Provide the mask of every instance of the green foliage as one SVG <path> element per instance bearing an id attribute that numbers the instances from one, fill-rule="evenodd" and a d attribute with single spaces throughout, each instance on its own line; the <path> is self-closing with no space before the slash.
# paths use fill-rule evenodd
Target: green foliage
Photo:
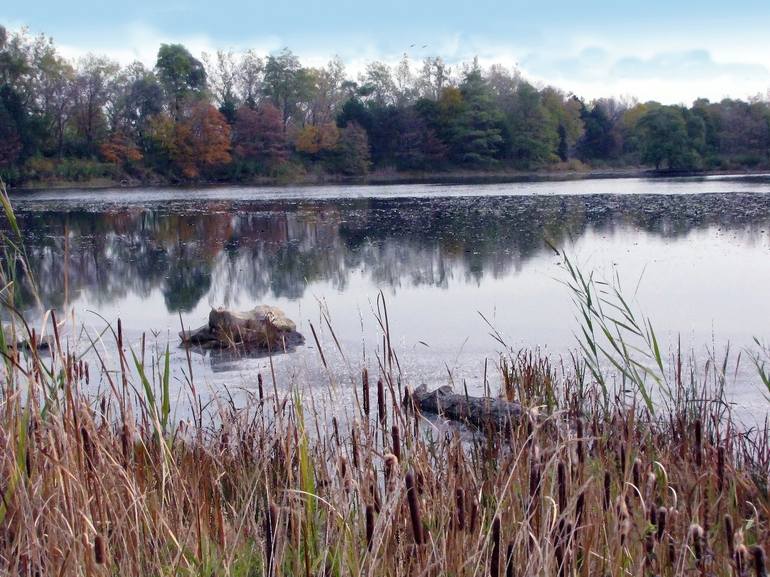
<path id="1" fill-rule="evenodd" d="M 670 170 L 689 170 L 699 167 L 700 158 L 697 149 L 698 144 L 703 138 L 704 125 L 694 117 L 689 127 L 685 119 L 685 112 L 682 108 L 665 106 L 653 109 L 640 119 L 638 126 L 641 134 L 642 162 L 654 165 L 656 169 L 666 168 Z"/>
<path id="2" fill-rule="evenodd" d="M 369 145 L 366 131 L 356 123 L 352 122 L 342 129 L 336 152 L 336 158 L 334 164 L 335 169 L 343 174 L 350 176 L 361 176 L 366 175 L 370 168 L 371 160 Z"/>
<path id="3" fill-rule="evenodd" d="M 162 44 L 159 50 L 156 65 L 156 69 L 160 82 L 165 90 L 168 101 L 173 105 L 174 109 L 178 115 L 183 100 L 191 96 L 202 96 L 206 88 L 206 73 L 202 63 L 191 55 L 185 47 L 179 44 Z"/>

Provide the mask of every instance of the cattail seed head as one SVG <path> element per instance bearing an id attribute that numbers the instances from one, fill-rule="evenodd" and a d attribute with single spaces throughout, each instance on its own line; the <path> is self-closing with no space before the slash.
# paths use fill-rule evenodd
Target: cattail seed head
<path id="1" fill-rule="evenodd" d="M 347 476 L 347 461 L 344 456 L 340 456 L 338 460 L 338 465 L 339 475 L 340 479 L 344 480 Z"/>
<path id="2" fill-rule="evenodd" d="M 506 577 L 514 577 L 514 559 L 513 561 L 514 546 L 513 542 L 509 542 L 507 549 L 506 558 L 506 574 L 505 572 Z"/>
<path id="3" fill-rule="evenodd" d="M 455 492 L 456 510 L 456 526 L 458 531 L 463 531 L 465 528 L 465 494 L 463 488 L 457 488 Z"/>
<path id="4" fill-rule="evenodd" d="M 724 518 L 724 528 L 727 547 L 729 556 L 732 558 L 735 556 L 735 536 L 733 522 L 732 517 L 727 513 Z"/>
<path id="5" fill-rule="evenodd" d="M 402 460 L 401 459 L 401 455 L 400 446 L 401 445 L 400 438 L 400 433 L 398 425 L 393 425 L 391 431 L 392 443 L 392 447 L 393 453 L 398 461 Z"/>
<path id="6" fill-rule="evenodd" d="M 362 386 L 363 408 L 364 414 L 368 419 L 370 412 L 370 403 L 369 380 L 368 369 L 364 368 L 362 372 Z"/>
<path id="7" fill-rule="evenodd" d="M 619 497 L 618 515 L 620 520 L 619 533 L 620 531 L 620 540 L 621 546 L 625 543 L 631 529 L 631 520 L 628 511 L 625 499 L 621 497 Z"/>
<path id="8" fill-rule="evenodd" d="M 373 540 L 374 530 L 375 511 L 373 505 L 370 504 L 366 506 L 365 515 L 366 513 L 366 538 L 367 546 L 368 550 L 371 550 Z"/>
<path id="9" fill-rule="evenodd" d="M 725 473 L 725 450 L 724 446 L 720 445 L 717 450 L 717 481 L 718 491 L 721 493 L 724 487 Z"/>
<path id="10" fill-rule="evenodd" d="M 567 499 L 566 496 L 566 468 L 563 461 L 559 461 L 557 468 L 558 496 L 559 509 L 562 513 L 566 508 Z"/>
<path id="11" fill-rule="evenodd" d="M 747 568 L 748 556 L 748 550 L 745 545 L 740 544 L 736 547 L 735 556 L 735 562 L 737 574 L 740 576 L 744 576 Z"/>
<path id="12" fill-rule="evenodd" d="M 656 491 L 657 479 L 656 475 L 652 472 L 649 472 L 647 476 L 646 486 L 645 491 L 646 489 L 646 496 L 649 501 L 654 496 Z"/>
<path id="13" fill-rule="evenodd" d="M 702 527 L 697 524 L 690 525 L 689 534 L 697 564 L 700 566 L 703 560 L 703 546 L 704 532 Z"/>
<path id="14" fill-rule="evenodd" d="M 657 534 L 656 536 L 659 542 L 661 540 L 666 528 L 667 513 L 667 509 L 662 506 L 658 508 L 657 515 Z"/>
<path id="15" fill-rule="evenodd" d="M 750 553 L 752 557 L 754 566 L 755 572 L 756 577 L 767 577 L 765 554 L 764 549 L 759 545 L 755 545 L 750 548 Z"/>
<path id="16" fill-rule="evenodd" d="M 352 456 L 354 469 L 359 470 L 359 454 L 357 434 L 357 429 L 355 425 L 354 425 L 351 431 Z"/>
<path id="17" fill-rule="evenodd" d="M 584 465 L 585 456 L 584 441 L 583 439 L 584 435 L 584 427 L 582 418 L 578 418 L 576 424 L 577 446 L 577 456 L 578 462 L 581 467 Z"/>
<path id="18" fill-rule="evenodd" d="M 694 426 L 694 444 L 696 466 L 700 467 L 702 463 L 702 424 L 700 419 L 696 419 Z"/>
<path id="19" fill-rule="evenodd" d="M 104 541 L 101 535 L 97 534 L 94 540 L 94 560 L 97 565 L 103 565 L 105 562 L 105 548 Z"/>
<path id="20" fill-rule="evenodd" d="M 500 520 L 499 516 L 496 516 L 493 521 L 492 526 L 492 549 L 490 563 L 490 577 L 500 577 L 499 567 L 500 553 L 500 544 L 501 534 Z"/>
<path id="21" fill-rule="evenodd" d="M 633 477 L 633 483 L 638 489 L 640 486 L 641 476 L 642 462 L 638 458 L 634 460 L 632 473 Z"/>
<path id="22" fill-rule="evenodd" d="M 395 473 L 398 467 L 399 460 L 396 456 L 391 453 L 387 453 L 384 458 L 384 473 L 385 477 L 386 489 L 388 489 L 390 484 L 391 480 L 395 478 Z"/>
<path id="23" fill-rule="evenodd" d="M 385 400 L 385 395 L 384 384 L 381 378 L 377 383 L 378 416 L 380 422 L 382 426 L 386 426 L 387 418 Z"/>
<path id="24" fill-rule="evenodd" d="M 415 544 L 419 545 L 423 544 L 422 525 L 418 497 L 415 485 L 414 475 L 412 471 L 409 471 L 406 475 L 405 482 L 410 516 Z"/>

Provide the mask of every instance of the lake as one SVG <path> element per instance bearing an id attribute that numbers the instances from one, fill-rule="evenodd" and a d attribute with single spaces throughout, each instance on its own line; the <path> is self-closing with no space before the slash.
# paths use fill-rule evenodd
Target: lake
<path id="1" fill-rule="evenodd" d="M 74 317 L 93 337 L 120 317 L 129 342 L 137 349 L 142 333 L 161 348 L 170 342 L 178 389 L 184 395 L 182 372 L 189 364 L 184 350 L 177 347 L 180 316 L 186 327 L 203 324 L 212 305 L 244 310 L 262 303 L 280 306 L 308 340 L 297 352 L 272 358 L 278 386 L 324 391 L 331 381 L 347 393 L 365 365 L 376 376 L 383 334 L 375 315 L 380 292 L 386 301 L 391 337 L 405 383 L 466 384 L 471 392 L 482 389 L 486 363 L 491 386 L 499 384 L 493 368 L 503 347 L 492 335 L 486 319 L 512 349 L 536 347 L 557 361 L 576 349 L 577 311 L 563 282 L 566 277 L 548 242 L 566 251 L 581 268 L 603 278 L 620 277 L 624 295 L 651 319 L 667 351 L 680 342 L 702 364 L 714 348 L 719 356 L 729 342 L 734 358 L 757 338 L 770 341 L 770 176 L 657 179 L 617 179 L 499 184 L 352 186 L 265 188 L 243 187 L 48 191 L 12 194 L 44 306 Z M 227 387 L 253 392 L 258 372 L 269 375 L 271 359 L 193 354 L 190 360 L 198 388 L 213 391 Z M 751 363 L 745 357 L 731 375 L 730 396 L 742 410 L 764 417 L 766 405 Z M 70 325 L 69 342 L 84 347 L 88 339 Z M 313 324 L 329 368 L 324 370 L 309 324 Z M 102 353 L 114 362 L 114 348 L 105 337 Z M 26 303 L 30 319 L 41 315 L 31 300 Z"/>

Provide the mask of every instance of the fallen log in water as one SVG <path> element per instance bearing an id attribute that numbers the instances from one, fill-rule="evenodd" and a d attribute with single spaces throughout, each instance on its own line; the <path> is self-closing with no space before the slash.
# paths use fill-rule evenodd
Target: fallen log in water
<path id="1" fill-rule="evenodd" d="M 259 350 L 281 352 L 295 347 L 304 343 L 304 338 L 296 329 L 295 323 L 286 317 L 281 309 L 266 305 L 260 305 L 249 311 L 235 312 L 220 308 L 211 310 L 207 324 L 195 330 L 183 330 L 179 334 L 183 344 L 188 345 L 194 344 L 206 348 L 228 348 L 243 346 Z"/>
<path id="2" fill-rule="evenodd" d="M 423 384 L 410 393 L 412 404 L 422 412 L 440 415 L 450 420 L 466 423 L 480 429 L 491 427 L 497 430 L 503 430 L 507 424 L 520 418 L 522 414 L 522 408 L 520 404 L 502 399 L 490 397 L 474 397 L 462 394 L 453 393 L 451 387 L 447 385 L 429 392 L 427 385 Z"/>

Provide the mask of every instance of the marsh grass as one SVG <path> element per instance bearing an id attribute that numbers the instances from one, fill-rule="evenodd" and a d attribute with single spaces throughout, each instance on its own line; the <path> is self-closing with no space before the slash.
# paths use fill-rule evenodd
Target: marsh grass
<path id="1" fill-rule="evenodd" d="M 765 551 L 770 544 L 768 478 L 770 446 L 767 428 L 742 430 L 721 407 L 721 390 L 706 383 L 696 390 L 675 379 L 670 382 L 672 402 L 650 406 L 651 393 L 628 388 L 614 395 L 601 363 L 590 367 L 602 350 L 586 342 L 585 359 L 575 359 L 575 371 L 556 371 L 536 353 L 507 354 L 498 366 L 502 393 L 525 404 L 526 414 L 503 431 L 483 431 L 470 435 L 427 419 L 405 400 L 382 303 L 383 355 L 355 380 L 357 404 L 352 419 L 321 420 L 296 388 L 264 387 L 259 376 L 259 398 L 238 406 L 225 391 L 206 411 L 189 376 L 190 419 L 176 424 L 170 411 L 168 348 L 131 350 L 119 327 L 106 337 L 117 341 L 119 371 L 105 363 L 90 367 L 68 347 L 54 314 L 44 318 L 54 344 L 46 355 L 36 347 L 34 331 L 9 307 L 13 337 L 0 343 L 4 360 L 0 398 L 0 571 L 7 576 L 133 576 L 422 576 L 765 575 Z M 597 317 L 593 288 L 578 278 L 576 297 L 595 333 L 608 331 L 617 371 L 630 383 L 650 387 L 645 360 L 633 361 L 635 349 L 618 341 L 617 325 Z M 7 307 L 28 276 L 9 275 L 23 255 L 17 244 L 4 259 L 2 296 Z M 655 349 L 651 326 L 630 323 L 621 310 L 619 320 Z M 107 384 L 97 395 L 89 382 Z"/>

